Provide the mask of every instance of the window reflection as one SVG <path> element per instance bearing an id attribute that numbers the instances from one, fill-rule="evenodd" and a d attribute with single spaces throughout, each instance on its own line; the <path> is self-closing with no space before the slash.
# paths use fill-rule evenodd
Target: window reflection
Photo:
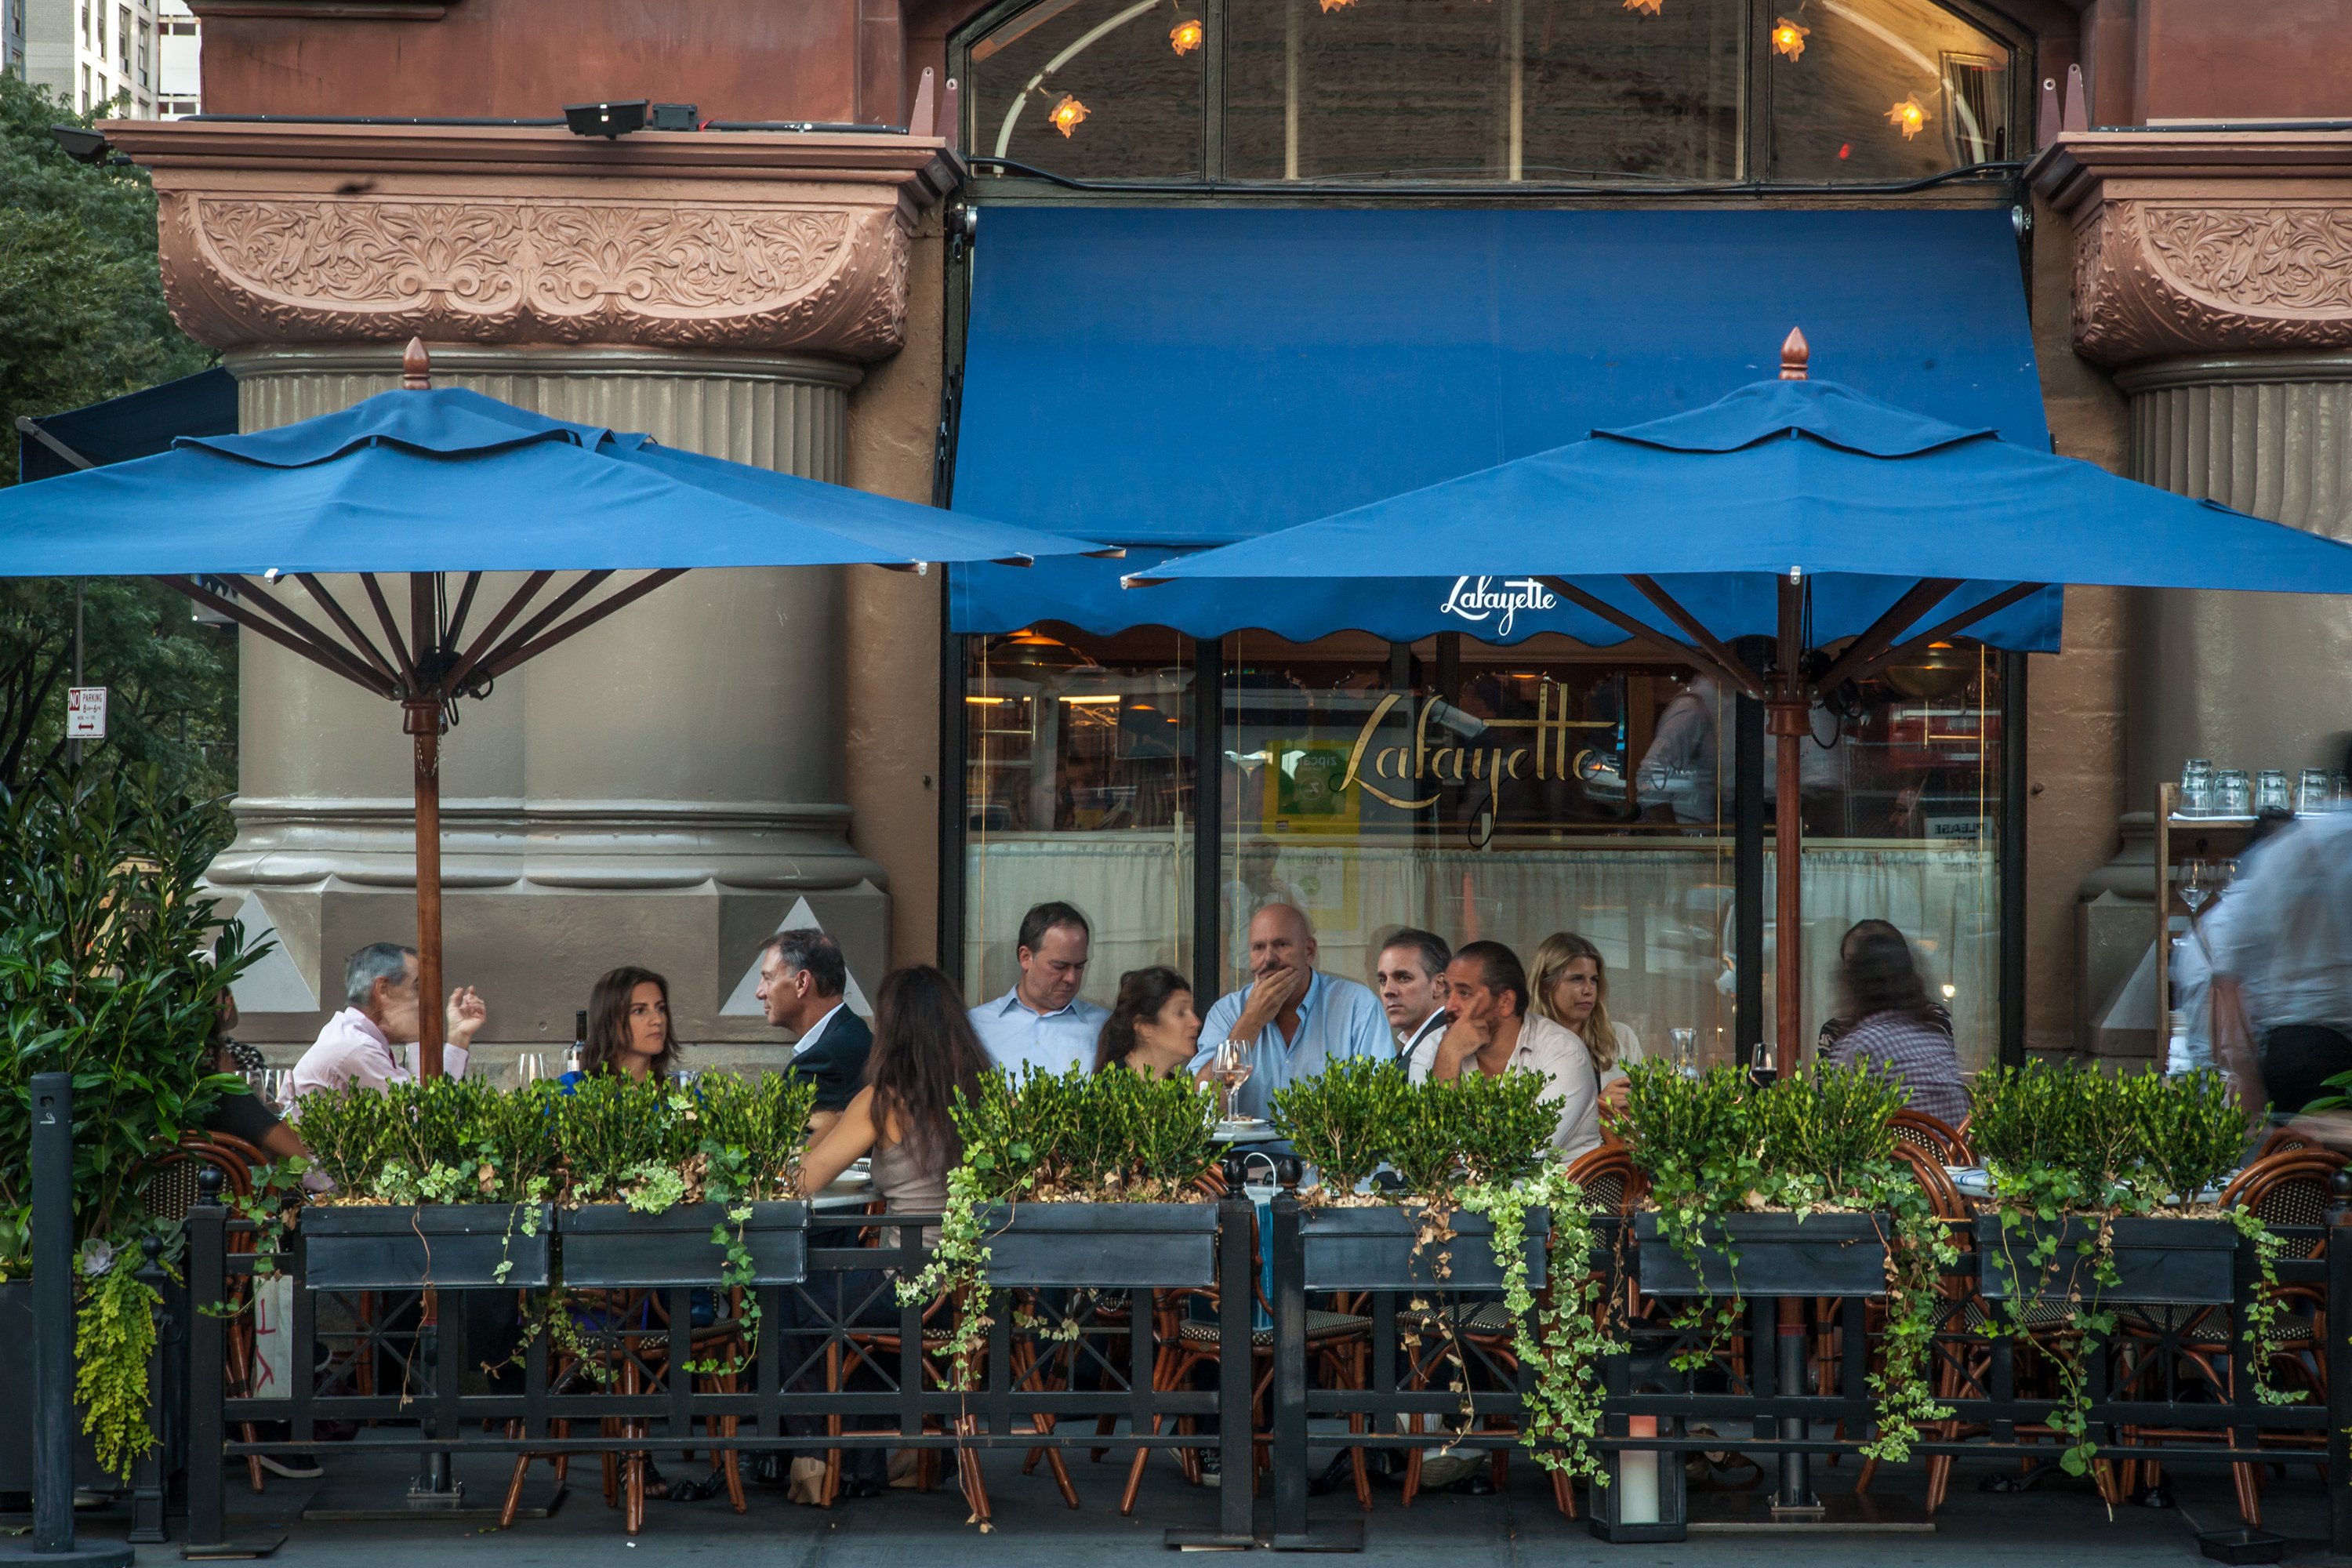
<path id="1" fill-rule="evenodd" d="M 1930 0 L 1669 0 L 1653 11 L 1603 0 L 1044 0 L 984 31 L 970 47 L 967 74 L 972 149 L 1070 177 L 1097 180 L 1737 181 L 1901 181 L 2012 155 L 2013 56 L 2002 42 Z M 1752 53 L 1761 49 L 1769 80 L 1769 126 L 1756 126 L 1757 165 L 1748 157 Z M 1213 58 L 1224 91 L 1220 104 L 1204 101 Z"/>
<path id="2" fill-rule="evenodd" d="M 1995 38 L 1927 0 L 1807 0 L 1790 17 L 1810 28 L 1801 57 L 1790 60 L 1776 51 L 1771 62 L 1771 177 L 1785 180 L 1903 180 L 2011 155 L 2010 54 Z"/>

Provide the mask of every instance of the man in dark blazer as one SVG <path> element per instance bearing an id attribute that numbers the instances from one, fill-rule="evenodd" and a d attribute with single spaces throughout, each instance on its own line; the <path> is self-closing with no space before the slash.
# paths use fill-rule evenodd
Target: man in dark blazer
<path id="1" fill-rule="evenodd" d="M 818 1089 L 811 1122 L 814 1138 L 828 1131 L 862 1086 L 873 1036 L 868 1024 L 845 1006 L 846 966 L 840 950 L 832 938 L 812 927 L 780 931 L 767 942 L 761 955 L 758 996 L 771 1025 L 797 1031 L 791 1072 L 814 1079 Z"/>

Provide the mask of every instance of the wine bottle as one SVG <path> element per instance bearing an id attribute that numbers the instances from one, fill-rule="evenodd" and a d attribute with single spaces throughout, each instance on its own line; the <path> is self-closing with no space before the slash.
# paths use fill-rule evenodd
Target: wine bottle
<path id="1" fill-rule="evenodd" d="M 584 1070 L 584 1061 L 587 1044 L 588 1015 L 584 1008 L 575 1012 L 575 1037 L 566 1060 L 566 1071 L 578 1072 Z"/>

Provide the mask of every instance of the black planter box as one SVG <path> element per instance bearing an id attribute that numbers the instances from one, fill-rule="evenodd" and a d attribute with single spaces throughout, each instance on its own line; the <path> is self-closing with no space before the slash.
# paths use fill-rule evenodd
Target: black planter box
<path id="1" fill-rule="evenodd" d="M 551 1237 L 554 1227 L 551 1205 L 483 1205 L 310 1206 L 301 1213 L 305 1286 L 310 1289 L 348 1290 L 438 1288 L 543 1288 L 550 1282 Z M 525 1234 L 529 1208 L 536 1208 L 535 1235 Z"/>
<path id="2" fill-rule="evenodd" d="M 562 1212 L 557 1218 L 562 1277 L 567 1286 L 610 1288 L 718 1286 L 726 1268 L 727 1247 L 712 1240 L 713 1227 L 722 1226 L 731 1237 L 739 1228 L 721 1203 L 679 1205 L 659 1214 L 642 1214 L 618 1204 L 597 1204 Z M 806 1205 L 799 1201 L 752 1204 L 751 1216 L 741 1226 L 741 1239 L 753 1257 L 754 1284 L 797 1284 L 806 1279 Z"/>
<path id="3" fill-rule="evenodd" d="M 1492 1250 L 1492 1222 L 1485 1216 L 1457 1210 L 1448 1218 L 1454 1239 L 1416 1246 L 1424 1222 L 1417 1208 L 1378 1207 L 1316 1208 L 1302 1211 L 1306 1289 L 1312 1290 L 1496 1290 L 1502 1287 L 1502 1268 Z M 1530 1289 L 1544 1285 L 1549 1211 L 1534 1207 L 1526 1213 L 1523 1248 Z M 1447 1271 L 1439 1277 L 1441 1260 Z"/>
<path id="4" fill-rule="evenodd" d="M 1647 1210 L 1635 1215 L 1640 1289 L 1645 1294 L 1686 1296 L 1703 1293 L 1718 1297 L 1770 1298 L 1792 1296 L 1857 1297 L 1885 1294 L 1885 1236 L 1892 1233 L 1892 1220 L 1878 1213 L 1742 1213 L 1711 1217 L 1702 1223 L 1697 1250 L 1700 1268 L 1696 1271 L 1671 1241 L 1660 1236 L 1656 1212 Z"/>
<path id="5" fill-rule="evenodd" d="M 1203 1204 L 1021 1204 L 997 1206 L 982 1212 L 982 1245 L 989 1250 L 988 1280 L 992 1285 L 1055 1287 L 1095 1285 L 1148 1288 L 1206 1287 L 1213 1284 L 1218 1205 Z"/>
<path id="6" fill-rule="evenodd" d="M 2040 1300 L 2066 1300 L 2077 1289 L 2084 1301 L 2128 1303 L 2225 1304 L 2234 1300 L 2234 1258 L 2240 1236 L 2233 1223 L 2225 1219 L 2123 1217 L 2113 1222 L 2113 1258 L 2120 1283 L 2111 1287 L 2099 1285 L 2095 1273 L 2095 1259 L 2076 1249 L 2095 1240 L 2098 1222 L 2091 1219 L 2031 1220 L 2005 1232 L 1999 1215 L 1979 1215 L 1975 1224 L 1982 1296 L 2005 1300 L 2022 1291 Z M 2039 1238 L 2060 1231 L 2058 1252 L 2047 1266 L 2037 1267 L 2030 1258 Z"/>
<path id="7" fill-rule="evenodd" d="M 13 1418 L 0 1425 L 0 1492 L 31 1493 L 35 1486 L 33 1366 L 36 1346 L 33 1287 L 29 1279 L 0 1282 L 0 1408 L 14 1413 Z M 77 1401 L 71 1410 L 75 1485 L 105 1489 L 125 1485 L 121 1477 L 100 1471 L 92 1438 L 81 1431 L 88 1405 Z M 120 1266 L 137 1267 L 141 1261 L 136 1247 L 118 1255 Z M 150 1425 L 159 1431 L 164 1428 L 162 1412 L 150 1412 Z"/>

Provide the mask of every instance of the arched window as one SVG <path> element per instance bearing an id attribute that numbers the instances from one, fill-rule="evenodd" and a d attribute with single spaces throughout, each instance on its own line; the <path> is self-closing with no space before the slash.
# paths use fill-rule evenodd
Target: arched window
<path id="1" fill-rule="evenodd" d="M 1933 0 L 1034 0 L 991 8 L 961 37 L 969 149 L 976 156 L 1081 182 L 1612 185 L 1906 182 L 2016 156 L 2025 99 L 2018 48 L 1982 22 Z"/>

